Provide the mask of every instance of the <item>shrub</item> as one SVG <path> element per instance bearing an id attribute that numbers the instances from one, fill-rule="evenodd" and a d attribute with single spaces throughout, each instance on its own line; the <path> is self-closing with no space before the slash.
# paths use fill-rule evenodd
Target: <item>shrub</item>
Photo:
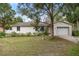
<path id="1" fill-rule="evenodd" d="M 37 36 L 40 36 L 44 33 L 39 32 L 38 31 Z"/>
<path id="2" fill-rule="evenodd" d="M 50 34 L 49 33 L 45 31 L 43 34 L 46 35 Z"/>
<path id="3" fill-rule="evenodd" d="M 33 33 L 30 32 L 26 33 L 26 36 L 32 36 L 32 34 Z"/>
<path id="4" fill-rule="evenodd" d="M 11 37 L 11 33 L 6 33 L 6 37 Z"/>
<path id="5" fill-rule="evenodd" d="M 12 32 L 11 35 L 11 37 L 18 37 L 29 36 L 37 36 L 46 35 L 48 33 L 40 32 L 35 32 L 32 34 L 31 32 L 25 33 L 27 34 L 19 33 L 19 34 L 15 32 Z"/>
<path id="6" fill-rule="evenodd" d="M 21 37 L 25 37 L 27 35 L 22 33 L 18 35 Z"/>
<path id="7" fill-rule="evenodd" d="M 38 36 L 38 32 L 34 32 L 33 35 L 34 36 Z"/>
<path id="8" fill-rule="evenodd" d="M 36 32 L 32 34 L 35 36 L 39 36 L 44 35 L 48 35 L 48 33 L 46 32 Z"/>
<path id="9" fill-rule="evenodd" d="M 31 32 L 25 33 L 27 34 L 20 33 L 12 32 L 11 35 L 11 37 L 23 37 L 28 36 L 32 36 Z"/>
<path id="10" fill-rule="evenodd" d="M 48 26 L 43 33 L 44 35 L 48 35 L 49 34 L 48 31 Z"/>
<path id="11" fill-rule="evenodd" d="M 69 54 L 70 55 L 75 56 L 79 56 L 79 44 L 75 46 L 71 48 L 70 47 Z"/>
<path id="12" fill-rule="evenodd" d="M 74 36 L 79 36 L 79 31 L 73 31 L 72 34 Z"/>
<path id="13" fill-rule="evenodd" d="M 0 38 L 5 37 L 6 33 L 4 32 L 0 32 Z"/>
<path id="14" fill-rule="evenodd" d="M 21 33 L 20 33 L 12 32 L 11 35 L 11 37 L 23 37 L 28 35 Z"/>
<path id="15" fill-rule="evenodd" d="M 38 31 L 37 36 L 45 35 L 45 33 L 43 32 L 39 32 Z"/>
<path id="16" fill-rule="evenodd" d="M 13 37 L 17 37 L 19 35 L 15 32 L 12 32 L 11 35 Z"/>
<path id="17" fill-rule="evenodd" d="M 35 32 L 32 34 L 35 36 L 38 34 Z"/>

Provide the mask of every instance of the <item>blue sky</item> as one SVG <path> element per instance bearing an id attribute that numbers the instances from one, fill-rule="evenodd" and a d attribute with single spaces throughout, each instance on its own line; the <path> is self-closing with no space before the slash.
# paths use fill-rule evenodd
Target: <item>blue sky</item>
<path id="1" fill-rule="evenodd" d="M 15 3 L 11 3 L 9 4 L 13 7 L 11 8 L 16 11 L 16 16 L 15 14 L 16 18 L 18 16 L 22 17 L 23 21 L 26 22 L 31 21 L 31 19 L 26 17 L 27 16 L 23 16 L 17 12 L 18 10 L 17 9 L 17 5 L 19 4 Z M 44 17 L 42 17 L 42 18 L 44 22 Z"/>
<path id="2" fill-rule="evenodd" d="M 17 3 L 11 3 L 12 9 L 17 10 Z"/>
<path id="3" fill-rule="evenodd" d="M 24 21 L 27 22 L 31 20 L 25 16 L 20 15 L 22 14 L 17 13 L 17 3 L 11 3 L 9 4 L 13 7 L 11 8 L 16 11 L 16 16 L 21 16 Z"/>

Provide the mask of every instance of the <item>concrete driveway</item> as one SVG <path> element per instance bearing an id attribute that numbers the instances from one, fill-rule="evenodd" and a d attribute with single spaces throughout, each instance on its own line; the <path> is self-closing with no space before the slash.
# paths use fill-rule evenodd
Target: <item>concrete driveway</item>
<path id="1" fill-rule="evenodd" d="M 68 40 L 72 42 L 77 43 L 79 42 L 79 37 L 69 36 L 58 36 L 61 38 Z"/>

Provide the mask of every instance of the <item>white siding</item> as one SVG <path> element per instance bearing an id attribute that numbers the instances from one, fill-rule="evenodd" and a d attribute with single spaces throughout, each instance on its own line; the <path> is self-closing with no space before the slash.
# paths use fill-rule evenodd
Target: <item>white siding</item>
<path id="1" fill-rule="evenodd" d="M 20 27 L 20 31 L 17 31 L 17 27 L 12 27 L 12 30 L 7 30 L 4 32 L 9 33 L 13 32 L 20 33 L 25 33 L 32 32 L 30 33 L 36 32 L 34 28 L 35 27 Z"/>

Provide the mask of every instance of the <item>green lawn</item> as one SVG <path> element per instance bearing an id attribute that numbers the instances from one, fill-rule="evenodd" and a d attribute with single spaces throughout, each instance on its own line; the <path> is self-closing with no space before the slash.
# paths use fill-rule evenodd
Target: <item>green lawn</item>
<path id="1" fill-rule="evenodd" d="M 68 55 L 68 50 L 74 45 L 76 45 L 74 43 L 67 41 L 63 39 L 58 39 L 58 38 L 51 40 L 42 40 L 41 37 L 11 37 L 7 38 L 0 38 L 0 55 L 14 55 L 12 56 L 17 55 L 18 56 L 19 55 L 23 55 L 21 56 L 25 55 L 23 56 L 32 55 L 37 55 L 35 56 L 42 55 L 40 56 L 47 55 L 45 56 L 50 55 L 48 56 L 53 55 Z M 50 38 L 49 36 L 48 38 Z"/>

